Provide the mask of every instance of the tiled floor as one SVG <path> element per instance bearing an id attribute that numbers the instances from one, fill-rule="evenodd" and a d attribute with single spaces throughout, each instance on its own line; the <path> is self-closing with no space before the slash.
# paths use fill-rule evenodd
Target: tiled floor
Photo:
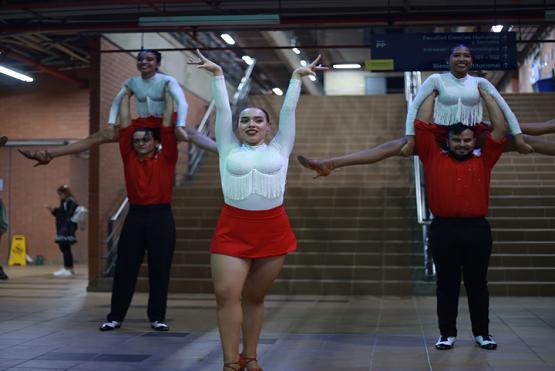
<path id="1" fill-rule="evenodd" d="M 268 299 L 266 320 L 259 352 L 260 362 L 266 371 L 306 371 L 419 370 L 555 370 L 555 298 L 492 298 L 491 330 L 500 345 L 497 351 L 485 351 L 474 346 L 470 333 L 466 301 L 462 298 L 459 325 L 459 340 L 452 351 L 437 351 L 433 346 L 437 336 L 434 297 L 289 297 L 273 296 Z M 136 295 L 123 329 L 106 334 L 96 330 L 108 310 L 109 293 L 86 293 L 86 278 L 83 274 L 71 279 L 55 279 L 50 274 L 54 267 L 9 267 L 10 280 L 0 282 L 0 370 L 164 370 L 221 371 L 221 355 L 216 326 L 213 297 L 205 295 L 171 294 L 169 302 L 168 318 L 172 332 L 157 333 L 150 331 L 145 313 L 147 296 L 141 293 Z M 79 267 L 78 271 L 85 272 L 85 267 Z"/>

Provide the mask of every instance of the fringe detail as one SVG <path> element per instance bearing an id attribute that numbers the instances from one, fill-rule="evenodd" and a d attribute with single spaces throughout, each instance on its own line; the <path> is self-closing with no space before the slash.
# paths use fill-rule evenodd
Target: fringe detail
<path id="1" fill-rule="evenodd" d="M 284 194 L 285 186 L 285 179 L 287 167 L 285 166 L 281 168 L 279 172 L 272 174 L 265 174 L 260 172 L 255 169 L 243 176 L 233 176 L 227 173 L 222 183 L 225 196 L 233 200 L 244 200 L 252 194 L 256 194 L 268 199 L 275 199 L 280 197 Z"/>
<path id="2" fill-rule="evenodd" d="M 483 107 L 481 103 L 473 106 L 467 106 L 463 104 L 460 98 L 457 105 L 449 105 L 447 106 L 440 103 L 437 98 L 435 102 L 434 115 L 434 120 L 436 124 L 445 125 L 451 125 L 459 123 L 469 126 L 473 126 L 482 122 L 483 112 Z"/>

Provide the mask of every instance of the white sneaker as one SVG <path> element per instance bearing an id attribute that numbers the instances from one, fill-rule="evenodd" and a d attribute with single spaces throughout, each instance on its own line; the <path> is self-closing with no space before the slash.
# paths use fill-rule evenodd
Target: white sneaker
<path id="1" fill-rule="evenodd" d="M 73 276 L 74 274 L 73 270 L 64 268 L 61 269 L 53 273 L 54 276 L 64 278 Z"/>
<path id="2" fill-rule="evenodd" d="M 478 346 L 483 349 L 490 350 L 494 350 L 497 348 L 497 344 L 493 337 L 490 335 L 480 335 L 482 336 L 477 336 L 475 337 L 475 341 Z"/>
<path id="3" fill-rule="evenodd" d="M 441 335 L 435 345 L 436 349 L 441 350 L 447 350 L 452 349 L 456 341 L 456 337 L 451 337 Z"/>
<path id="4" fill-rule="evenodd" d="M 165 321 L 155 321 L 151 323 L 151 328 L 157 331 L 169 331 L 169 327 Z"/>
<path id="5" fill-rule="evenodd" d="M 117 321 L 105 321 L 107 322 L 103 322 L 99 328 L 100 331 L 111 331 L 117 329 L 121 327 L 121 322 Z"/>

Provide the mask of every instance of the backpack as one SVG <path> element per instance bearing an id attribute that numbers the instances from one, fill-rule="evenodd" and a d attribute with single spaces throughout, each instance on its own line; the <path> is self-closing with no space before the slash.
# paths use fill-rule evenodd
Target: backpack
<path id="1" fill-rule="evenodd" d="M 84 229 L 87 216 L 88 212 L 88 209 L 83 206 L 78 206 L 75 210 L 70 219 L 71 222 L 78 224 L 81 228 L 82 229 Z"/>

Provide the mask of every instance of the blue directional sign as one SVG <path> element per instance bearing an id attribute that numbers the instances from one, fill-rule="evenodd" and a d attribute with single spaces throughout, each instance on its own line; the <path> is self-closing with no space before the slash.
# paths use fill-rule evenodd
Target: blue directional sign
<path id="1" fill-rule="evenodd" d="M 371 53 L 372 59 L 365 64 L 368 66 L 379 65 L 378 61 L 388 61 L 392 68 L 386 69 L 397 71 L 425 71 L 448 70 L 447 61 L 451 48 L 459 44 L 464 44 L 470 48 L 473 56 L 473 70 L 512 70 L 517 69 L 516 34 L 512 32 L 492 33 L 412 33 L 371 35 Z M 380 69 L 368 67 L 368 69 Z"/>

